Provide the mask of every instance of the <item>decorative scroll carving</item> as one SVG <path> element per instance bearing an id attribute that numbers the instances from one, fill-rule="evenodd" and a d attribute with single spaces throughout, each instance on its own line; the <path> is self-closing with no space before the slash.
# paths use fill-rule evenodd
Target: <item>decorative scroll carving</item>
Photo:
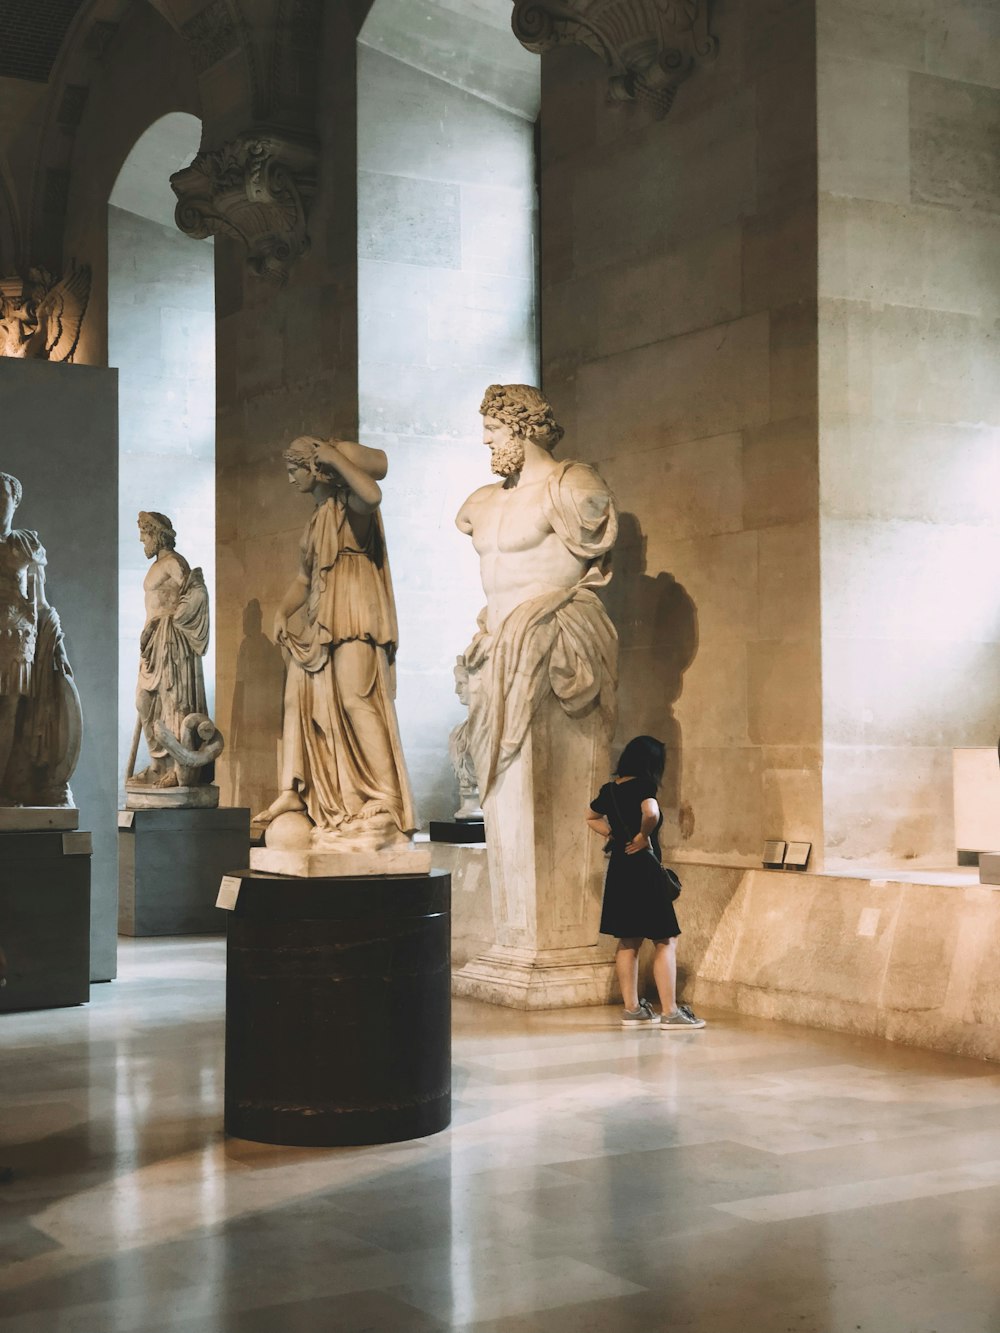
<path id="1" fill-rule="evenodd" d="M 511 26 L 520 43 L 538 55 L 560 45 L 581 44 L 602 58 L 609 70 L 609 93 L 614 100 L 644 102 L 660 118 L 670 111 L 677 89 L 698 63 L 713 59 L 718 45 L 708 29 L 708 0 L 515 0 Z"/>
<path id="2" fill-rule="evenodd" d="M 310 243 L 306 228 L 306 207 L 316 188 L 316 149 L 267 130 L 244 133 L 217 150 L 200 152 L 189 166 L 171 176 L 171 185 L 178 199 L 174 217 L 180 230 L 198 240 L 220 233 L 241 241 L 248 251 L 248 265 L 254 274 L 284 284 L 292 263 L 306 252 Z"/>
<path id="3" fill-rule="evenodd" d="M 41 267 L 30 267 L 27 278 L 11 277 L 0 279 L 0 356 L 57 361 L 72 361 L 78 342 L 91 288 L 91 266 L 73 264 L 61 280 Z"/>

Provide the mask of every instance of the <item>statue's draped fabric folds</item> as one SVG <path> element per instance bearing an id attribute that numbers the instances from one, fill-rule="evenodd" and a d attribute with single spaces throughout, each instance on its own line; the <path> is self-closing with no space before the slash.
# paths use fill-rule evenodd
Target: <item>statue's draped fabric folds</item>
<path id="1" fill-rule="evenodd" d="M 410 845 L 410 835 L 418 824 L 394 705 L 398 627 L 380 506 L 387 465 L 384 453 L 352 441 L 298 437 L 284 453 L 289 484 L 302 495 L 310 495 L 315 506 L 301 538 L 299 569 L 276 613 L 274 634 L 287 662 L 278 797 L 254 821 L 266 827 L 266 849 L 280 852 L 305 850 L 319 854 L 374 853 Z"/>
<path id="2" fill-rule="evenodd" d="M 155 723 L 160 720 L 174 735 L 179 735 L 185 718 L 191 713 L 206 713 L 207 707 L 202 660 L 208 648 L 210 628 L 209 600 L 202 570 L 197 568 L 186 573 L 181 584 L 174 613 L 148 622 L 141 637 L 138 685 L 141 712 L 151 753 L 158 748 L 154 732 Z"/>
<path id="3" fill-rule="evenodd" d="M 309 590 L 300 628 L 286 630 L 282 641 L 290 659 L 285 699 L 282 788 L 298 790 L 311 820 L 320 829 L 339 829 L 360 815 L 389 814 L 400 832 L 410 832 L 417 823 L 395 715 L 393 669 L 398 639 L 395 608 L 381 515 L 377 510 L 356 531 L 350 520 L 346 490 L 339 489 L 316 507 L 301 541 L 301 569 Z M 386 745 L 369 754 L 337 687 L 336 652 L 347 643 L 362 645 L 357 694 L 361 705 L 384 730 Z"/>
<path id="4" fill-rule="evenodd" d="M 569 717 L 584 715 L 596 704 L 609 737 L 614 728 L 618 637 L 595 591 L 610 580 L 610 552 L 617 537 L 617 515 L 606 485 L 592 468 L 569 460 L 558 465 L 546 483 L 540 501 L 541 512 L 567 550 L 588 564 L 579 582 L 528 599 L 514 608 L 492 635 L 485 627 L 486 615 L 480 616 L 480 629 L 464 655 L 468 670 L 483 676 L 483 686 L 472 694 L 469 735 L 482 796 L 487 795 L 496 779 L 519 754 L 538 706 L 551 692 Z"/>
<path id="5" fill-rule="evenodd" d="M 11 520 L 23 494 L 19 480 L 0 472 L 0 806 L 72 807 L 73 801 L 68 783 L 79 757 L 82 729 L 80 704 L 65 649 L 59 617 L 46 600 L 45 583 L 46 552 L 36 532 L 11 528 Z"/>

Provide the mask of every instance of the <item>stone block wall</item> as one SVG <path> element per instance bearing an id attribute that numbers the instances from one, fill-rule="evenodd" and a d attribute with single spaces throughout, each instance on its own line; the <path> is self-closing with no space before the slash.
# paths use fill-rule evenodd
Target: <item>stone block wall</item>
<path id="1" fill-rule="evenodd" d="M 323 167 L 318 192 L 308 212 L 309 252 L 294 264 L 284 287 L 258 278 L 247 269 L 245 248 L 222 236 L 216 239 L 216 343 L 217 721 L 227 739 L 227 749 L 218 767 L 222 802 L 260 809 L 276 795 L 284 665 L 271 631 L 275 610 L 298 568 L 299 540 L 312 512 L 310 500 L 290 491 L 281 450 L 298 434 L 357 436 L 356 181 L 354 31 L 344 12 L 331 6 L 325 27 L 322 64 L 325 74 L 317 119 Z"/>
<path id="2" fill-rule="evenodd" d="M 994 8 L 958 0 L 881 0 L 877 6 L 822 0 L 818 4 L 820 407 L 824 720 L 824 796 L 827 863 L 953 865 L 952 747 L 995 744 L 1000 722 L 1000 379 L 997 374 L 1000 277 L 1000 21 Z"/>
<path id="3" fill-rule="evenodd" d="M 422 820 L 451 818 L 457 802 L 455 777 L 447 753 L 448 734 L 465 712 L 454 693 L 453 664 L 472 638 L 483 598 L 474 548 L 453 524 L 465 496 L 492 478 L 478 410 L 485 386 L 494 381 L 536 382 L 535 251 L 536 206 L 532 123 L 475 93 L 361 43 L 358 48 L 358 270 L 360 439 L 387 452 L 390 466 L 383 508 L 400 625 L 397 704 L 403 743 Z M 440 66 L 468 76 L 464 61 L 456 57 Z"/>
<path id="4" fill-rule="evenodd" d="M 568 431 L 560 451 L 596 463 L 616 493 L 623 512 L 622 535 L 607 601 L 621 638 L 620 742 L 639 732 L 666 738 L 671 752 L 663 797 L 668 845 L 684 856 L 754 864 L 768 835 L 822 841 L 816 322 L 816 144 L 813 4 L 757 2 L 724 8 L 719 56 L 685 82 L 668 117 L 657 122 L 642 107 L 609 105 L 599 63 L 576 48 L 543 57 L 541 226 L 543 383 Z"/>

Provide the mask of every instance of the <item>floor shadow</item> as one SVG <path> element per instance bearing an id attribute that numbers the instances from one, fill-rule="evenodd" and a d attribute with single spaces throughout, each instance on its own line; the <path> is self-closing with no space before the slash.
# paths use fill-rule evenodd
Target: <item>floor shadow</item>
<path id="1" fill-rule="evenodd" d="M 682 794 L 683 737 L 673 708 L 682 691 L 684 673 L 692 663 L 698 650 L 698 621 L 696 605 L 684 587 L 668 572 L 647 575 L 646 539 L 636 514 L 622 513 L 619 522 L 619 536 L 614 555 L 614 577 L 604 592 L 605 603 L 619 636 L 619 710 L 615 744 L 617 749 L 632 736 L 648 733 L 665 741 L 669 755 L 661 793 L 661 804 L 667 817 L 674 816 L 683 831 L 686 822 Z"/>
<path id="2" fill-rule="evenodd" d="M 243 618 L 243 639 L 239 648 L 232 708 L 232 729 L 231 744 L 234 804 L 258 809 L 273 799 L 277 779 L 276 768 L 277 743 L 281 732 L 281 716 L 285 670 L 281 650 L 263 633 L 261 605 L 256 598 L 245 606 Z"/>

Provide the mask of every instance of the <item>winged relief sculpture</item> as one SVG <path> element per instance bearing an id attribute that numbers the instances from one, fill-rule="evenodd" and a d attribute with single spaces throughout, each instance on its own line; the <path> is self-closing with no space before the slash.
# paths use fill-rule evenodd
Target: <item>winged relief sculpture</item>
<path id="1" fill-rule="evenodd" d="M 58 361 L 72 361 L 77 345 L 90 294 L 91 282 L 91 266 L 73 264 L 60 280 L 47 270 L 39 267 L 30 268 L 26 279 L 15 277 L 0 280 L 0 356 Z"/>

